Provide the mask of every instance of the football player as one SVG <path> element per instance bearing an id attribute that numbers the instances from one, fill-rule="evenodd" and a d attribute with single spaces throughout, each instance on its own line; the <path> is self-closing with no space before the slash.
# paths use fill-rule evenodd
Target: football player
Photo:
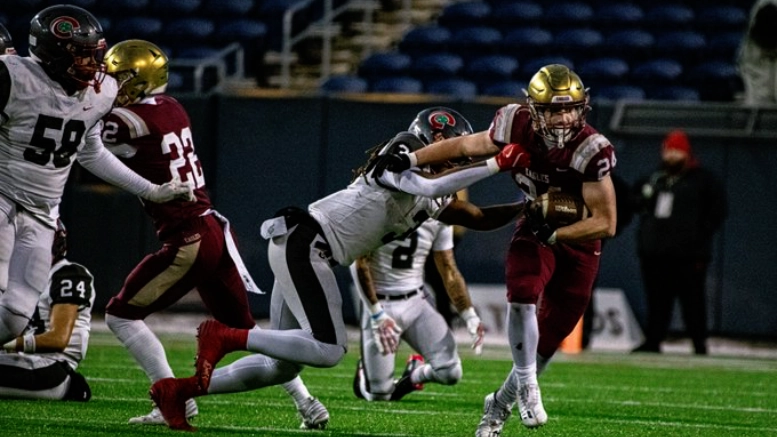
<path id="1" fill-rule="evenodd" d="M 489 128 L 481 132 L 444 141 L 410 154 L 386 156 L 376 166 L 376 175 L 383 170 L 402 171 L 406 168 L 468 156 L 488 156 L 496 154 L 501 161 L 514 163 L 501 168 L 510 171 L 520 190 L 529 201 L 548 191 L 560 191 L 582 197 L 590 213 L 589 217 L 566 226 L 556 228 L 538 220 L 519 219 L 510 243 L 506 263 L 507 298 L 510 305 L 508 332 L 514 364 L 507 378 L 499 389 L 485 397 L 484 413 L 475 435 L 479 437 L 499 435 L 517 399 L 522 423 L 530 429 L 545 424 L 548 417 L 543 405 L 537 377 L 545 368 L 562 341 L 573 329 L 585 311 L 599 266 L 602 239 L 614 236 L 616 224 L 616 201 L 610 173 L 616 162 L 614 148 L 607 139 L 585 122 L 589 108 L 589 94 L 578 75 L 565 66 L 553 64 L 542 67 L 531 79 L 526 90 L 527 103 L 506 105 L 498 110 Z"/>
<path id="2" fill-rule="evenodd" d="M 151 394 L 172 429 L 191 430 L 184 413 L 187 398 L 209 394 L 209 384 L 219 378 L 232 381 L 233 392 L 277 384 L 296 376 L 304 366 L 333 367 L 340 362 L 346 350 L 346 333 L 342 313 L 342 298 L 333 269 L 337 265 L 347 266 L 360 257 L 395 239 L 403 239 L 429 218 L 480 230 L 495 229 L 508 223 L 523 209 L 520 203 L 480 208 L 468 202 L 455 199 L 451 194 L 498 171 L 496 167 L 479 164 L 450 169 L 430 178 L 416 170 L 409 170 L 400 174 L 386 173 L 375 181 L 371 176 L 375 161 L 384 153 L 408 152 L 425 147 L 426 143 L 413 132 L 404 131 L 374 149 L 366 165 L 357 171 L 357 176 L 347 187 L 313 203 L 306 209 L 290 207 L 279 210 L 275 217 L 264 222 L 261 228 L 262 235 L 269 240 L 269 262 L 275 277 L 271 305 L 271 317 L 281 321 L 280 330 L 235 329 L 213 320 L 202 323 L 198 330 L 198 347 L 195 376 L 188 378 L 159 380 L 152 386 Z M 398 340 L 394 321 L 376 308 L 378 312 L 370 315 L 376 322 L 376 329 L 390 351 L 395 351 Z M 225 354 L 237 350 L 256 352 L 214 372 L 214 367 Z M 433 120 L 441 126 L 469 123 L 449 110 L 449 116 Z"/>
<path id="3" fill-rule="evenodd" d="M 147 316 L 170 306 L 195 288 L 216 319 L 231 327 L 249 329 L 256 326 L 249 308 L 247 291 L 260 292 L 238 253 L 229 221 L 214 209 L 208 194 L 204 174 L 194 146 L 191 123 L 183 106 L 175 99 L 165 93 L 169 77 L 167 56 L 157 45 L 143 40 L 127 40 L 114 45 L 106 55 L 107 73 L 118 81 L 119 88 L 115 107 L 107 117 L 102 135 L 106 147 L 137 173 L 151 180 L 160 182 L 176 178 L 191 183 L 197 201 L 189 202 L 179 200 L 163 204 L 144 202 L 143 207 L 153 221 L 163 246 L 160 250 L 145 257 L 127 277 L 121 290 L 109 303 L 106 309 L 106 323 L 143 369 L 152 383 L 174 376 L 161 343 L 144 321 Z M 303 427 L 316 428 L 325 426 L 330 416 L 324 406 L 307 391 L 299 378 L 285 384 L 303 419 Z M 148 415 L 130 418 L 129 423 L 159 425 L 166 424 L 158 408 L 154 407 Z M 193 399 L 187 403 L 186 416 L 190 418 L 199 413 Z M 214 392 L 220 388 L 216 382 Z"/>
<path id="4" fill-rule="evenodd" d="M 361 319 L 361 358 L 358 363 L 353 388 L 356 396 L 369 401 L 399 400 L 412 391 L 422 389 L 424 383 L 431 382 L 449 385 L 455 384 L 462 378 L 462 369 L 455 339 L 444 318 L 426 298 L 424 290 L 424 268 L 427 258 L 431 254 L 446 290 L 434 290 L 437 295 L 447 292 L 465 322 L 473 340 L 473 348 L 479 350 L 483 342 L 484 328 L 472 304 L 464 279 L 457 267 L 453 252 L 453 227 L 429 218 L 415 231 L 402 240 L 396 240 L 358 259 L 351 266 L 351 275 L 364 304 Z M 440 120 L 464 120 L 460 114 L 448 108 L 434 107 L 420 112 L 408 129 L 428 144 L 450 137 L 473 133 L 469 123 L 446 124 Z M 395 383 L 393 379 L 395 354 L 383 345 L 378 331 L 379 323 L 371 314 L 381 314 L 381 310 L 395 321 L 401 337 L 420 355 L 411 355 L 401 378 Z"/>
<path id="5" fill-rule="evenodd" d="M 17 54 L 16 50 L 15 50 L 12 38 L 8 30 L 0 23 L 0 55 L 13 55 Z"/>
<path id="6" fill-rule="evenodd" d="M 95 297 L 93 276 L 85 266 L 67 260 L 67 231 L 61 220 L 57 220 L 57 227 L 51 251 L 53 264 L 48 277 L 48 287 L 41 296 L 33 318 L 24 334 L 3 345 L 4 354 L 0 352 L 0 397 L 11 398 L 87 401 L 91 398 L 91 390 L 85 378 L 75 370 L 86 355 L 90 330 L 91 313 Z"/>
<path id="7" fill-rule="evenodd" d="M 140 177 L 129 169 L 104 148 L 100 136 L 100 120 L 111 109 L 117 90 L 116 82 L 101 73 L 106 45 L 101 25 L 90 12 L 78 7 L 69 5 L 56 5 L 44 9 L 32 18 L 29 32 L 30 56 L 0 56 L 0 162 L 0 210 L 5 218 L 0 224 L 0 289 L 5 291 L 0 297 L 0 343 L 4 343 L 18 336 L 28 323 L 46 285 L 47 273 L 51 266 L 51 251 L 59 205 L 70 170 L 75 160 L 96 176 L 152 202 L 164 202 L 178 197 L 189 198 L 192 189 L 179 181 L 164 180 L 158 185 Z"/>

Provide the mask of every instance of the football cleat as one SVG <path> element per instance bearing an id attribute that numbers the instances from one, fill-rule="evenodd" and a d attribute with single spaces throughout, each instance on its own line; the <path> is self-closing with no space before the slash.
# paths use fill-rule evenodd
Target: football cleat
<path id="1" fill-rule="evenodd" d="M 302 402 L 297 408 L 299 414 L 302 420 L 302 424 L 300 425 L 300 429 L 324 429 L 327 427 L 330 417 L 328 412 L 324 405 L 317 399 L 313 397 L 310 397 Z"/>
<path id="2" fill-rule="evenodd" d="M 149 393 L 152 400 L 158 407 L 168 427 L 174 430 L 194 431 L 197 430 L 188 423 L 186 416 L 186 403 L 189 398 L 188 394 L 192 393 L 197 388 L 191 387 L 197 382 L 192 378 L 181 379 L 171 378 L 164 378 L 154 383 L 151 388 Z"/>
<path id="3" fill-rule="evenodd" d="M 128 422 L 129 424 L 148 425 L 166 425 L 166 423 L 159 408 L 155 405 L 149 414 L 130 418 Z M 194 399 L 189 399 L 186 403 L 186 417 L 190 422 L 196 416 L 198 415 L 198 408 Z"/>
<path id="4" fill-rule="evenodd" d="M 414 391 L 419 391 L 424 389 L 424 383 L 412 383 L 411 378 L 412 372 L 424 364 L 424 358 L 420 355 L 414 354 L 409 356 L 408 360 L 407 360 L 405 369 L 400 379 L 395 384 L 390 401 L 399 401 L 406 395 Z"/>
<path id="5" fill-rule="evenodd" d="M 237 330 L 230 328 L 224 324 L 215 320 L 208 320 L 201 323 L 198 328 L 197 339 L 197 355 L 195 361 L 196 374 L 201 393 L 206 393 L 209 386 L 211 375 L 217 363 L 228 353 L 239 349 L 235 341 L 231 341 L 234 335 L 230 335 Z"/>
<path id="6" fill-rule="evenodd" d="M 506 407 L 499 406 L 496 400 L 495 393 L 491 393 L 484 398 L 484 412 L 475 434 L 476 437 L 496 437 L 500 436 L 505 422 L 508 420 L 512 413 L 512 404 Z"/>
<path id="7" fill-rule="evenodd" d="M 538 384 L 529 384 L 525 385 L 521 385 L 518 398 L 519 410 L 522 423 L 528 428 L 535 428 L 543 425 L 547 422 L 548 418 L 547 414 L 542 403 L 540 390 Z"/>
<path id="8" fill-rule="evenodd" d="M 366 382 L 364 374 L 363 363 L 361 357 L 357 362 L 357 366 L 356 371 L 354 376 L 353 387 L 353 391 L 355 396 L 360 399 L 365 399 L 365 396 L 362 390 L 366 387 Z"/>

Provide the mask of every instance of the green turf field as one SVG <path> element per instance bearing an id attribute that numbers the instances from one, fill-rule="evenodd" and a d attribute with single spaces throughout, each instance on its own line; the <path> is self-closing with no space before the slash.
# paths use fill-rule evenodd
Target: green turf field
<path id="1" fill-rule="evenodd" d="M 629 355 L 586 352 L 578 355 L 560 355 L 540 380 L 549 421 L 543 428 L 534 431 L 523 428 L 515 416 L 505 426 L 503 436 L 541 435 L 552 436 L 777 436 L 777 362 L 765 359 L 698 357 L 687 355 Z M 483 396 L 498 387 L 511 365 L 506 349 L 487 347 L 483 357 L 475 357 L 463 351 L 464 379 L 456 386 L 427 385 L 424 391 L 410 394 L 399 403 L 367 403 L 354 397 L 350 388 L 358 349 L 352 348 L 340 365 L 331 369 L 306 369 L 302 375 L 312 393 L 324 402 L 331 414 L 330 427 L 324 431 L 300 430 L 292 400 L 278 386 L 247 393 L 206 397 L 199 400 L 200 414 L 194 422 L 202 436 L 244 435 L 249 436 L 416 436 L 431 437 L 472 436 L 481 415 Z M 128 436 L 185 434 L 162 427 L 134 426 L 126 424 L 129 417 L 146 413 L 151 409 L 147 394 L 149 385 L 144 375 L 110 333 L 93 333 L 88 355 L 81 368 L 92 386 L 93 398 L 87 403 L 10 400 L 0 401 L 0 436 Z M 185 336 L 161 336 L 167 347 L 169 359 L 178 376 L 189 376 L 193 371 L 194 337 Z M 400 357 L 404 363 L 408 350 L 402 349 Z"/>

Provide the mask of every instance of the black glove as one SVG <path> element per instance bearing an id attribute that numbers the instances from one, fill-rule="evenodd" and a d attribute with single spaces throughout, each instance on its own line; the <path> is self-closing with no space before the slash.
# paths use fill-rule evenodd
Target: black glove
<path id="1" fill-rule="evenodd" d="M 377 157 L 374 164 L 373 178 L 378 178 L 386 171 L 397 173 L 399 173 L 410 168 L 411 164 L 409 156 L 405 153 L 397 153 L 395 154 L 387 154 Z"/>
<path id="2" fill-rule="evenodd" d="M 555 244 L 555 239 L 554 235 L 555 229 L 546 222 L 542 212 L 542 207 L 534 202 L 528 201 L 524 209 L 526 217 L 526 221 L 533 234 L 544 244 Z"/>

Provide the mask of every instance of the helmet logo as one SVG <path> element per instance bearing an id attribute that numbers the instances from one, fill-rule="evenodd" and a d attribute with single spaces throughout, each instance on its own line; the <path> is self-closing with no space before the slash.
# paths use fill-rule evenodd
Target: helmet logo
<path id="1" fill-rule="evenodd" d="M 443 130 L 447 126 L 456 126 L 456 120 L 450 113 L 442 111 L 437 111 L 439 112 L 434 112 L 429 115 L 429 122 L 433 130 Z"/>
<path id="2" fill-rule="evenodd" d="M 66 16 L 62 16 L 57 18 L 53 20 L 50 26 L 50 30 L 57 38 L 62 39 L 71 39 L 76 31 L 80 29 L 80 25 L 78 21 L 74 18 Z"/>

